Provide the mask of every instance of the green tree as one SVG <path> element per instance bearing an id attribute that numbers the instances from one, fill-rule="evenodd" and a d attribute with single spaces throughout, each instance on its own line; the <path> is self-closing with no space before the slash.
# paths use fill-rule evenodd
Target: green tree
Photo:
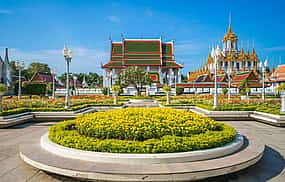
<path id="1" fill-rule="evenodd" d="M 240 93 L 241 95 L 245 95 L 249 96 L 250 88 L 250 86 L 247 79 L 246 79 L 242 81 L 240 85 Z"/>
<path id="2" fill-rule="evenodd" d="M 178 95 L 182 95 L 184 91 L 184 88 L 180 86 L 177 86 L 176 89 L 176 94 Z"/>
<path id="3" fill-rule="evenodd" d="M 2 97 L 8 90 L 7 86 L 5 84 L 1 84 L 0 82 L 0 112 L 2 112 Z"/>
<path id="4" fill-rule="evenodd" d="M 104 87 L 103 86 L 102 91 L 103 95 L 107 95 L 108 93 L 108 89 L 110 88 Z"/>
<path id="5" fill-rule="evenodd" d="M 29 74 L 29 78 L 30 78 L 37 72 L 46 73 L 50 73 L 50 69 L 48 65 L 48 64 L 38 62 L 34 62 L 32 63 L 28 66 L 27 70 Z"/>
<path id="6" fill-rule="evenodd" d="M 226 88 L 224 88 L 222 89 L 223 95 L 226 95 L 228 93 L 228 89 Z"/>
<path id="7" fill-rule="evenodd" d="M 140 95 L 141 95 L 141 91 L 144 85 L 149 85 L 151 81 L 150 82 L 149 74 L 145 72 L 141 69 L 137 67 L 130 67 L 125 70 L 119 75 L 120 85 L 127 86 L 134 86 L 137 91 L 137 94 Z"/>
<path id="8" fill-rule="evenodd" d="M 285 83 L 282 83 L 278 86 L 277 91 L 280 95 L 282 91 L 283 93 L 285 90 Z"/>

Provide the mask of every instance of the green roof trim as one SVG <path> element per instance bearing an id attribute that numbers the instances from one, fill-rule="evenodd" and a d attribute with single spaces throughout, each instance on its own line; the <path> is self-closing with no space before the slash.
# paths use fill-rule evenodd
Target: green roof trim
<path id="1" fill-rule="evenodd" d="M 238 75 L 249 74 L 251 72 L 242 72 L 240 73 L 235 74 Z"/>
<path id="2" fill-rule="evenodd" d="M 113 54 L 122 54 L 122 44 L 113 44 Z"/>
<path id="3" fill-rule="evenodd" d="M 173 44 L 167 44 L 163 43 L 162 46 L 162 54 L 172 54 L 172 50 L 171 45 Z"/>
<path id="4" fill-rule="evenodd" d="M 164 66 L 179 66 L 177 64 L 179 63 L 173 62 L 166 62 L 165 61 Z"/>
<path id="5" fill-rule="evenodd" d="M 129 59 L 129 58 L 133 59 L 134 58 L 153 58 L 160 59 L 160 54 L 150 54 L 152 55 L 148 54 L 143 55 L 131 54 L 133 55 L 128 54 L 124 56 L 126 57 L 125 58 Z"/>
<path id="6" fill-rule="evenodd" d="M 125 48 L 124 46 L 126 52 L 159 52 L 160 50 L 160 42 L 158 41 L 154 41 L 150 42 L 144 41 L 138 42 L 140 41 L 125 41 L 124 44 Z"/>
<path id="7" fill-rule="evenodd" d="M 108 66 L 122 66 L 122 62 L 120 61 L 114 61 L 116 62 L 112 62 L 108 64 L 106 65 Z"/>
<path id="8" fill-rule="evenodd" d="M 145 60 L 139 59 L 141 60 L 135 59 L 137 60 L 126 60 L 126 64 L 133 64 L 137 65 L 146 64 L 161 64 L 160 59 L 152 60 L 148 60 L 150 59 Z"/>

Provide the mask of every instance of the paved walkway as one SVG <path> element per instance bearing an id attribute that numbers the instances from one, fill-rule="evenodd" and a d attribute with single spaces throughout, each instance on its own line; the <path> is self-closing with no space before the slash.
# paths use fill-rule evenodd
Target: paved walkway
<path id="1" fill-rule="evenodd" d="M 263 182 L 267 181 L 278 182 L 285 182 L 285 128 L 279 128 L 255 122 L 251 121 L 238 121 L 236 122 L 226 122 L 234 126 L 243 133 L 251 133 L 255 134 L 261 138 L 267 146 L 266 148 L 264 157 L 254 166 L 234 174 L 214 178 L 201 181 L 202 182 Z M 20 160 L 18 149 L 20 143 L 33 142 L 35 138 L 43 134 L 52 123 L 48 122 L 43 123 L 34 123 L 36 124 L 29 123 L 6 129 L 0 129 L 0 182 L 26 182 L 24 181 L 33 182 L 73 182 L 78 181 L 53 174 L 48 174 L 29 166 Z"/>

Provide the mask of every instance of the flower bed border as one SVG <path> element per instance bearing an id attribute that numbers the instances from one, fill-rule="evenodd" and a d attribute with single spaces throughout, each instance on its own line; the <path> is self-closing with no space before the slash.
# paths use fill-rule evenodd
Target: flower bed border
<path id="1" fill-rule="evenodd" d="M 202 150 L 185 152 L 167 153 L 149 154 L 140 154 L 118 153 L 97 152 L 80 150 L 63 146 L 55 143 L 50 140 L 46 132 L 41 138 L 41 147 L 47 151 L 56 155 L 67 158 L 83 160 L 91 162 L 118 163 L 135 164 L 139 164 L 143 163 L 145 164 L 166 163 L 170 163 L 189 162 L 205 160 L 222 157 L 223 156 L 229 155 L 241 149 L 244 143 L 243 135 L 237 134 L 235 140 L 223 146 L 210 149 L 206 149 Z"/>

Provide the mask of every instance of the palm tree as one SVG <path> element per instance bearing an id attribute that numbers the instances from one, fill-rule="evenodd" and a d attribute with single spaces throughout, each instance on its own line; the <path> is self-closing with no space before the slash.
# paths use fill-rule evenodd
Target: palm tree
<path id="1" fill-rule="evenodd" d="M 167 85 L 166 84 L 163 88 L 163 90 L 166 94 L 166 104 L 170 104 L 170 97 L 171 87 Z"/>
<path id="2" fill-rule="evenodd" d="M 121 86 L 119 85 L 114 85 L 113 87 L 112 85 L 112 89 L 114 100 L 114 104 L 117 105 L 118 103 L 118 96 L 121 90 Z"/>
<path id="3" fill-rule="evenodd" d="M 0 84 L 0 112 L 2 112 L 2 97 L 8 90 L 7 86 L 4 84 Z"/>

